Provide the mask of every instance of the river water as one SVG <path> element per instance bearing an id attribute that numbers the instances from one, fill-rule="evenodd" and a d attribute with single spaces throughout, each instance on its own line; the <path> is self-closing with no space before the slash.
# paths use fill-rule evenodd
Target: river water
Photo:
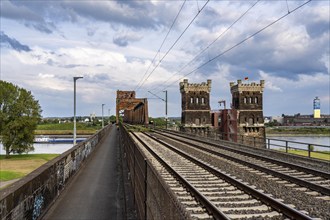
<path id="1" fill-rule="evenodd" d="M 330 152 L 330 137 L 320 136 L 307 136 L 309 137 L 295 136 L 286 137 L 278 136 L 272 136 L 270 137 L 266 137 L 270 139 L 283 140 L 288 141 L 288 145 L 292 147 L 306 150 L 308 149 L 308 145 L 310 144 L 314 146 L 314 150 L 319 151 L 323 151 Z M 285 146 L 286 143 L 283 141 L 274 141 L 272 140 L 271 143 L 276 144 L 283 146 Z M 305 144 L 291 143 L 290 141 L 295 142 L 300 142 Z M 275 146 L 271 146 L 271 148 L 278 148 Z M 319 145 L 323 145 L 326 147 L 321 146 L 317 146 Z"/>
<path id="2" fill-rule="evenodd" d="M 34 143 L 34 146 L 35 150 L 28 153 L 31 154 L 60 154 L 73 147 L 73 144 L 71 143 L 55 143 L 57 144 L 49 143 Z M 0 155 L 5 155 L 6 153 L 3 147 L 2 143 L 0 143 Z"/>

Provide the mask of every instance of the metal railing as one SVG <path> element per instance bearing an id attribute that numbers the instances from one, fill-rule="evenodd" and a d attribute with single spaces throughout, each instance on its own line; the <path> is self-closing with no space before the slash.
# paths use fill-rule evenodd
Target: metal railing
<path id="1" fill-rule="evenodd" d="M 313 157 L 313 154 L 317 153 L 319 154 L 328 155 L 330 161 L 330 146 L 324 145 L 307 143 L 294 141 L 285 140 L 269 138 L 266 138 L 267 144 L 267 148 L 270 149 L 285 151 L 286 153 L 290 153 L 292 150 L 295 151 L 301 151 L 306 152 L 307 156 L 309 157 Z"/>
<path id="2" fill-rule="evenodd" d="M 249 136 L 230 133 L 222 133 L 215 130 L 203 133 L 197 133 L 179 132 L 182 133 L 187 134 L 187 133 L 191 136 L 200 137 L 205 137 L 205 138 L 217 141 L 222 141 L 228 143 L 232 143 L 239 144 L 251 147 L 273 149 L 271 150 L 276 150 L 287 153 L 296 154 L 300 152 L 299 156 L 304 156 L 312 158 L 320 158 L 321 154 L 321 159 L 330 160 L 330 145 L 325 145 L 309 143 L 271 138 L 264 138 Z"/>

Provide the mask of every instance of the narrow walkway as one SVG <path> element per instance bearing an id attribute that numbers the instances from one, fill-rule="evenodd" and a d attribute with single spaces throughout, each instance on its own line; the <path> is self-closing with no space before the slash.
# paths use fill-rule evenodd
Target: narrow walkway
<path id="1" fill-rule="evenodd" d="M 113 127 L 108 135 L 103 139 L 101 144 L 96 150 L 83 167 L 72 180 L 72 181 L 66 188 L 59 198 L 42 219 L 52 219 L 56 220 L 67 219 L 77 220 L 98 219 L 126 219 L 126 211 L 125 193 L 123 181 L 120 152 L 118 136 L 118 131 Z"/>

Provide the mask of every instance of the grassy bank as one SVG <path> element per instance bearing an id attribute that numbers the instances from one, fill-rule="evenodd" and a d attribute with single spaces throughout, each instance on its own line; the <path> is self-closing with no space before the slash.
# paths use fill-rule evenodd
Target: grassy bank
<path id="1" fill-rule="evenodd" d="M 312 152 L 311 153 L 311 158 L 314 158 L 324 160 L 330 161 L 330 154 L 328 153 Z M 295 150 L 289 149 L 288 152 L 289 153 L 308 157 L 308 151 L 300 150 Z M 286 151 L 284 150 L 279 150 L 282 151 Z"/>
<path id="2" fill-rule="evenodd" d="M 10 158 L 5 158 L 5 155 L 0 155 L 0 168 L 1 166 L 0 175 L 0 181 L 6 181 L 23 177 L 55 157 L 59 155 L 57 154 L 23 154 L 21 155 L 11 155 Z"/>
<path id="3" fill-rule="evenodd" d="M 266 135 L 269 136 L 330 136 L 330 128 L 328 127 L 267 127 L 266 130 Z"/>
<path id="4" fill-rule="evenodd" d="M 36 135 L 72 135 L 73 133 L 73 123 L 53 123 L 51 124 L 41 124 L 37 126 L 37 130 L 35 132 Z M 102 127 L 99 125 L 95 125 L 83 123 L 78 123 L 76 124 L 77 134 L 84 135 L 90 135 L 96 133 Z"/>

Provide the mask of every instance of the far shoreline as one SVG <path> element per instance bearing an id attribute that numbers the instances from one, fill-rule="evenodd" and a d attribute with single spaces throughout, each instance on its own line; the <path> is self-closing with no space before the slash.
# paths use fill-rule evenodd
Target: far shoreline
<path id="1" fill-rule="evenodd" d="M 267 138 L 270 137 L 330 137 L 330 134 L 310 134 L 294 133 L 269 133 L 267 134 L 266 132 L 266 136 Z"/>

